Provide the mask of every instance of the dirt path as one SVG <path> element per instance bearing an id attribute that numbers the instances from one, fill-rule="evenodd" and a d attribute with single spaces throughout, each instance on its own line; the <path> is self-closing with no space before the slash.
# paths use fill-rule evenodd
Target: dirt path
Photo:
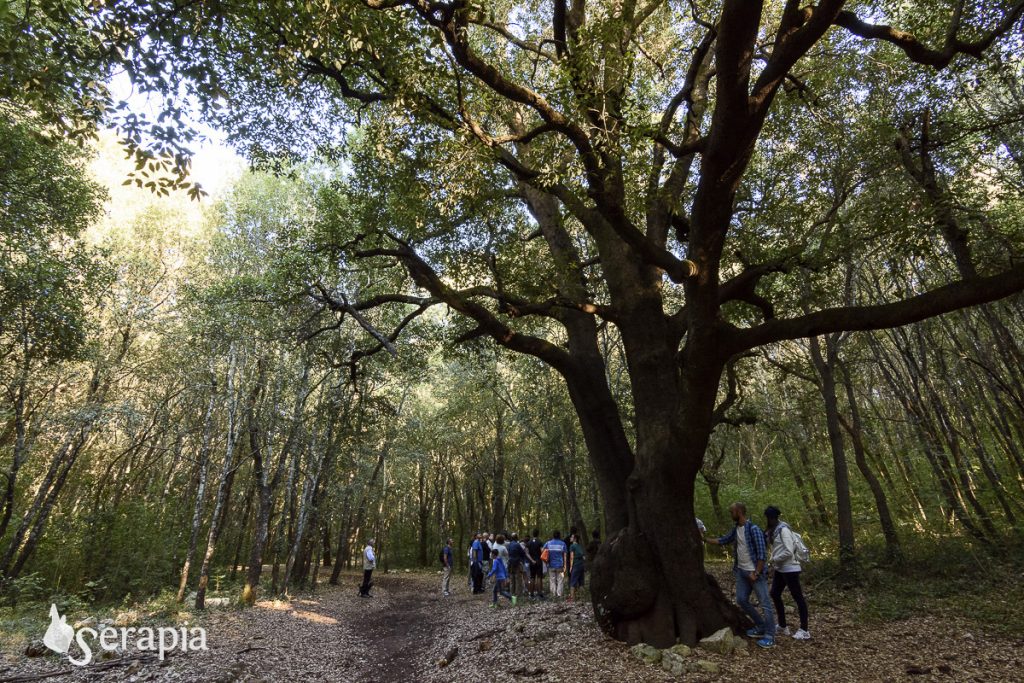
<path id="1" fill-rule="evenodd" d="M 351 621 L 350 626 L 355 635 L 363 644 L 370 667 L 357 679 L 358 683 L 397 683 L 411 680 L 410 673 L 422 665 L 438 628 L 438 621 L 432 618 L 431 612 L 436 610 L 437 597 L 426 592 L 421 583 L 402 576 L 383 576 L 375 581 L 372 598 L 361 600 L 365 604 Z"/>
<path id="2" fill-rule="evenodd" d="M 358 575 L 345 575 L 340 586 L 321 586 L 315 593 L 285 601 L 266 600 L 249 609 L 212 609 L 200 620 L 208 633 L 208 652 L 176 653 L 163 663 L 128 654 L 79 670 L 55 655 L 26 659 L 19 649 L 1 643 L 0 682 L 41 680 L 66 681 L 174 681 L 207 683 L 329 681 L 356 683 L 487 681 L 518 683 L 588 681 L 665 682 L 678 680 L 656 666 L 645 665 L 633 657 L 626 646 L 606 638 L 595 626 L 589 603 L 544 602 L 487 608 L 487 596 L 471 596 L 465 586 L 453 579 L 456 595 L 442 598 L 436 573 L 390 574 L 377 578 L 372 600 L 357 597 Z M 724 682 L 739 680 L 801 681 L 816 678 L 829 681 L 1022 681 L 1024 640 L 989 637 L 955 616 L 916 618 L 871 625 L 854 622 L 844 607 L 819 604 L 811 594 L 813 640 L 805 644 L 783 638 L 771 652 L 750 650 L 726 658 L 699 650 L 692 656 L 713 662 L 720 673 L 688 674 L 686 681 Z M 438 661 L 457 647 L 459 653 L 449 665 L 439 666 Z"/>

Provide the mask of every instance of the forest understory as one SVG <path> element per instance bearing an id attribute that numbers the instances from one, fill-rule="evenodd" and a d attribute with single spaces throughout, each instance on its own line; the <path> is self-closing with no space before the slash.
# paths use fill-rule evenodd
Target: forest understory
<path id="1" fill-rule="evenodd" d="M 841 592 L 822 581 L 809 581 L 812 641 L 802 643 L 781 636 L 775 649 L 762 651 L 750 646 L 727 657 L 697 648 L 689 658 L 709 663 L 715 672 L 675 676 L 635 658 L 628 646 L 604 636 L 596 626 L 589 601 L 501 604 L 498 609 L 487 609 L 489 595 L 471 596 L 463 575 L 453 576 L 453 596 L 440 596 L 438 575 L 432 572 L 381 574 L 369 600 L 357 596 L 358 575 L 345 573 L 339 586 L 325 585 L 312 594 L 294 596 L 289 600 L 261 600 L 252 608 L 212 608 L 196 622 L 208 630 L 208 651 L 172 654 L 161 664 L 154 655 L 123 654 L 76 668 L 54 654 L 30 659 L 22 653 L 30 639 L 10 639 L 15 649 L 3 648 L 0 681 L 200 681 L 207 682 L 317 680 L 375 683 L 398 681 L 651 681 L 792 681 L 818 679 L 830 681 L 1020 681 L 1024 637 L 977 621 L 978 614 L 930 609 L 901 619 L 870 619 L 857 609 L 858 591 Z M 713 567 L 725 587 L 730 588 L 726 564 Z"/>

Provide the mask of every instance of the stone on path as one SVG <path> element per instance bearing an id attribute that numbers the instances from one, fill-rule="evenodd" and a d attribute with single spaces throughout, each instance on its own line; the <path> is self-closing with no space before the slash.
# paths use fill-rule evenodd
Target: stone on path
<path id="1" fill-rule="evenodd" d="M 677 644 L 668 649 L 673 653 L 682 657 L 687 657 L 691 655 L 692 649 L 688 646 L 684 644 Z"/>
<path id="2" fill-rule="evenodd" d="M 630 648 L 630 652 L 638 659 L 648 664 L 658 664 L 662 659 L 662 651 L 650 645 L 640 643 Z"/>
<path id="3" fill-rule="evenodd" d="M 699 641 L 698 646 L 703 649 L 723 655 L 728 655 L 734 651 L 736 647 L 734 636 L 731 630 L 726 627 Z"/>
<path id="4" fill-rule="evenodd" d="M 676 653 L 669 649 L 662 651 L 661 664 L 663 669 L 672 675 L 677 676 L 684 674 L 688 671 L 688 667 L 687 662 L 684 657 Z"/>
<path id="5" fill-rule="evenodd" d="M 695 670 L 696 671 L 712 674 L 717 674 L 720 672 L 720 668 L 717 663 L 707 660 L 697 660 Z"/>

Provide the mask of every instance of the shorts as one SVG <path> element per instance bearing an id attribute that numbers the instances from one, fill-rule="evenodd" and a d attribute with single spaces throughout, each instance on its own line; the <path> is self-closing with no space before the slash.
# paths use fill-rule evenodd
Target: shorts
<path id="1" fill-rule="evenodd" d="M 543 563 L 532 563 L 529 565 L 530 571 L 530 576 L 532 579 L 543 578 Z"/>
<path id="2" fill-rule="evenodd" d="M 583 562 L 579 561 L 574 564 L 571 571 L 569 584 L 571 588 L 581 588 L 584 584 L 584 578 L 585 568 Z"/>

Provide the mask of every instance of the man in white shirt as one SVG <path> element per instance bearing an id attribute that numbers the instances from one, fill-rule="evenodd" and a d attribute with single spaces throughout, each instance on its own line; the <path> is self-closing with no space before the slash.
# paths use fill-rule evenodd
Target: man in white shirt
<path id="1" fill-rule="evenodd" d="M 360 587 L 359 594 L 362 597 L 372 597 L 370 590 L 373 584 L 371 580 L 372 573 L 376 565 L 376 560 L 373 549 L 374 539 L 370 538 L 363 552 L 363 565 L 364 575 L 363 582 Z"/>
<path id="2" fill-rule="evenodd" d="M 736 579 L 736 602 L 752 619 L 756 626 L 747 631 L 748 637 L 755 638 L 758 646 L 764 648 L 770 648 L 774 646 L 776 622 L 772 604 L 769 594 L 765 570 L 767 561 L 766 542 L 763 531 L 758 526 L 748 519 L 746 506 L 739 501 L 730 505 L 730 513 L 735 526 L 727 535 L 717 538 L 705 537 L 705 542 L 718 545 L 734 545 L 734 572 Z M 752 593 L 756 593 L 763 614 L 749 602 Z"/>

